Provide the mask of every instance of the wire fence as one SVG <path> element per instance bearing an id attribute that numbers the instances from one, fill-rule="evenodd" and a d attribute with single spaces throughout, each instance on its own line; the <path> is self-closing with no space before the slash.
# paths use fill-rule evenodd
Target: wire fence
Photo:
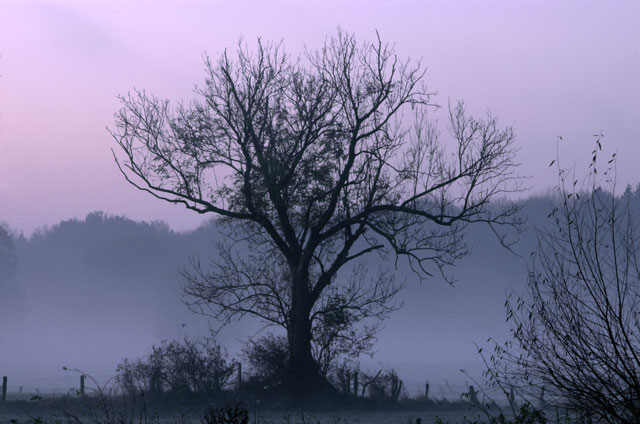
<path id="1" fill-rule="evenodd" d="M 89 378 L 84 378 L 84 386 L 82 382 L 82 373 L 71 370 L 58 376 L 40 377 L 25 377 L 8 375 L 3 386 L 6 400 L 28 399 L 35 395 L 42 396 L 58 396 L 75 395 L 84 387 L 83 393 L 90 395 L 97 389 L 107 384 L 111 390 L 117 392 L 119 388 L 114 379 L 114 375 L 104 374 L 93 375 Z M 413 398 L 427 398 L 438 400 L 456 401 L 462 399 L 465 394 L 469 392 L 468 384 L 450 383 L 446 380 L 431 382 L 427 381 L 421 384 L 414 381 L 404 385 L 404 395 Z M 236 377 L 227 383 L 227 389 L 234 389 L 238 385 Z"/>
<path id="2" fill-rule="evenodd" d="M 114 376 L 106 375 L 94 375 L 91 379 L 84 377 L 81 373 L 71 371 L 60 376 L 42 377 L 24 377 L 8 375 L 3 377 L 2 392 L 2 396 L 0 400 L 28 400 L 35 396 L 55 397 L 60 396 L 74 395 L 83 390 L 85 393 L 90 394 L 97 389 L 96 383 L 101 386 L 108 382 Z"/>

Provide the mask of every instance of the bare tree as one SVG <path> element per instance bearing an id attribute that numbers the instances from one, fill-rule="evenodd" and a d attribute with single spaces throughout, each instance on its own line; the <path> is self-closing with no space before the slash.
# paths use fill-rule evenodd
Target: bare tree
<path id="1" fill-rule="evenodd" d="M 235 60 L 225 51 L 216 62 L 206 57 L 206 85 L 195 90 L 201 99 L 172 109 L 168 102 L 138 91 L 121 98 L 122 108 L 116 115 L 116 127 L 110 131 L 121 150 L 115 159 L 128 182 L 160 199 L 182 205 L 196 212 L 218 214 L 225 223 L 234 223 L 235 239 L 242 241 L 244 251 L 226 254 L 211 271 L 196 266 L 185 288 L 199 305 L 210 307 L 213 314 L 226 321 L 249 314 L 286 328 L 290 353 L 289 369 L 299 394 L 321 382 L 312 353 L 313 322 L 349 301 L 348 289 L 334 296 L 340 270 L 372 253 L 404 257 L 419 276 L 425 278 L 439 272 L 468 252 L 462 234 L 467 223 L 482 222 L 491 226 L 504 244 L 507 227 L 517 224 L 515 204 L 489 208 L 487 204 L 501 194 L 520 189 L 514 171 L 514 133 L 511 128 L 499 129 L 494 116 L 480 122 L 468 116 L 462 103 L 449 108 L 450 141 L 441 140 L 441 134 L 427 118 L 427 110 L 433 109 L 432 96 L 424 84 L 425 68 L 418 62 L 398 59 L 392 47 L 381 42 L 357 43 L 353 35 L 339 32 L 320 49 L 292 59 L 279 44 L 266 44 L 259 40 L 255 52 L 240 44 Z M 369 301 L 355 294 L 358 312 L 365 314 L 370 304 L 378 309 L 396 288 L 383 288 L 390 279 L 381 280 Z M 364 294 L 373 287 L 362 285 Z"/>
<path id="2" fill-rule="evenodd" d="M 312 353 L 322 376 L 326 377 L 339 357 L 354 359 L 364 353 L 371 354 L 381 322 L 402 305 L 394 300 L 396 295 L 404 286 L 404 282 L 400 283 L 382 269 L 376 273 L 369 273 L 364 263 L 360 262 L 353 268 L 347 278 L 336 281 L 328 288 L 314 307 L 311 314 L 312 326 Z"/>
<path id="3" fill-rule="evenodd" d="M 500 380 L 514 383 L 529 400 L 544 392 L 544 403 L 595 417 L 602 422 L 617 423 L 638 423 L 640 419 L 640 294 L 639 238 L 636 233 L 637 226 L 629 206 L 629 196 L 615 197 L 615 156 L 609 162 L 603 181 L 598 178 L 597 157 L 602 145 L 598 136 L 587 178 L 580 182 L 558 166 L 560 179 L 556 206 L 550 216 L 552 224 L 539 230 L 539 242 L 529 274 L 527 296 L 516 298 L 507 304 L 508 319 L 511 323 L 513 339 L 507 346 L 498 346 L 490 376 L 495 382 Z"/>
<path id="4" fill-rule="evenodd" d="M 182 272 L 186 281 L 184 292 L 194 300 L 189 304 L 198 311 L 215 318 L 222 324 L 229 323 L 232 319 L 249 315 L 260 318 L 268 325 L 274 325 L 288 330 L 291 305 L 288 271 L 278 255 L 273 256 L 271 252 L 252 252 L 243 257 L 247 249 L 245 244 L 237 245 L 221 244 L 218 249 L 221 254 L 206 267 L 194 260 L 191 267 Z M 311 325 L 311 353 L 319 373 L 325 378 L 338 356 L 354 358 L 363 353 L 370 353 L 380 327 L 380 322 L 402 305 L 394 299 L 405 283 L 395 279 L 383 268 L 373 272 L 362 262 L 355 264 L 343 278 L 332 282 L 324 291 L 314 305 L 309 317 Z"/>

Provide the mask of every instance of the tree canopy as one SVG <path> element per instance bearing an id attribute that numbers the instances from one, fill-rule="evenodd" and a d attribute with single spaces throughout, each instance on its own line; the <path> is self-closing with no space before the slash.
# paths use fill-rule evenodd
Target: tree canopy
<path id="1" fill-rule="evenodd" d="M 314 323 L 330 322 L 344 312 L 383 316 L 391 311 L 394 293 L 399 289 L 392 278 L 373 278 L 371 285 L 361 273 L 353 279 L 337 277 L 347 264 L 363 260 L 371 252 L 405 258 L 421 279 L 439 273 L 468 252 L 462 234 L 469 223 L 488 223 L 504 244 L 507 229 L 518 226 L 517 205 L 504 202 L 498 207 L 487 207 L 498 196 L 521 189 L 515 170 L 515 135 L 512 127 L 500 128 L 491 113 L 482 121 L 468 115 L 462 102 L 449 107 L 447 138 L 442 135 L 429 113 L 437 108 L 425 83 L 426 68 L 419 61 L 403 60 L 396 55 L 393 47 L 382 42 L 357 42 L 354 36 L 340 31 L 317 50 L 308 50 L 298 58 L 287 55 L 282 44 L 258 41 L 255 51 L 241 43 L 235 57 L 226 51 L 216 60 L 205 57 L 205 85 L 195 88 L 199 99 L 172 107 L 169 102 L 139 90 L 123 97 L 112 134 L 119 148 L 115 158 L 125 178 L 136 187 L 162 200 L 183 205 L 195 212 L 216 214 L 233 226 L 233 239 L 245 242 L 241 250 L 227 244 L 227 253 L 210 268 L 197 265 L 187 275 L 187 290 L 196 303 L 224 321 L 250 314 L 285 327 L 288 335 L 292 376 L 312 376 L 318 370 L 310 352 Z"/>

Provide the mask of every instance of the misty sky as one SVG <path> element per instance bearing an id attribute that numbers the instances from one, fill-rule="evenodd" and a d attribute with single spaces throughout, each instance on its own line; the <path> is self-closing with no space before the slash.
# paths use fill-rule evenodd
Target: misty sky
<path id="1" fill-rule="evenodd" d="M 427 80 L 430 88 L 439 92 L 436 102 L 446 106 L 448 100 L 463 98 L 472 112 L 483 115 L 489 108 L 504 125 L 513 124 L 517 132 L 522 175 L 532 176 L 529 185 L 537 192 L 556 182 L 548 164 L 555 158 L 557 135 L 565 137 L 559 151 L 565 164 L 586 163 L 593 145 L 593 133 L 604 131 L 606 153 L 618 152 L 619 184 L 640 183 L 636 160 L 640 157 L 640 14 L 638 1 L 347 1 L 91 1 L 0 1 L 0 220 L 28 233 L 38 227 L 97 210 L 126 215 L 134 219 L 163 219 L 176 229 L 193 228 L 202 217 L 155 200 L 129 187 L 116 170 L 110 150 L 115 145 L 107 130 L 119 105 L 116 96 L 136 87 L 173 100 L 191 98 L 194 84 L 203 81 L 202 53 L 217 56 L 226 47 L 234 48 L 241 34 L 250 45 L 259 37 L 284 41 L 290 54 L 300 52 L 304 45 L 316 47 L 339 26 L 363 39 L 375 37 L 376 28 L 384 40 L 395 43 L 401 57 L 421 58 L 428 67 Z"/>
<path id="2" fill-rule="evenodd" d="M 36 228 L 99 210 L 140 220 L 164 220 L 177 230 L 196 228 L 204 217 L 157 200 L 129 186 L 117 170 L 110 149 L 116 145 L 107 131 L 120 104 L 116 97 L 135 87 L 172 100 L 189 100 L 204 77 L 203 53 L 216 57 L 226 48 L 233 50 L 242 36 L 251 47 L 258 36 L 268 40 L 283 40 L 289 54 L 316 47 L 339 28 L 356 33 L 359 39 L 374 39 L 377 30 L 384 41 L 393 42 L 400 57 L 422 58 L 429 88 L 439 93 L 435 101 L 442 105 L 463 98 L 472 114 L 483 115 L 489 110 L 499 117 L 499 124 L 515 126 L 521 175 L 532 177 L 526 183 L 534 194 L 556 184 L 555 171 L 548 167 L 558 151 L 565 166 L 576 164 L 578 175 L 589 160 L 595 133 L 604 132 L 604 154 L 617 153 L 619 186 L 640 184 L 640 1 L 446 0 L 289 1 L 193 0 L 172 1 L 0 0 L 0 222 L 29 234 Z M 523 283 L 527 262 L 483 246 L 456 269 L 461 282 L 455 289 L 443 284 L 407 289 L 405 308 L 395 314 L 381 338 L 377 359 L 416 373 L 416 387 L 422 387 L 423 377 L 446 378 L 470 361 L 479 361 L 470 340 L 482 341 L 504 327 L 503 293 L 514 282 Z M 75 315 L 54 318 L 60 303 L 50 302 L 50 292 L 75 281 L 79 287 L 91 278 L 72 263 L 61 263 L 59 276 L 38 263 L 35 255 L 21 278 L 38 294 L 29 318 L 11 336 L 12 356 L 3 351 L 0 367 L 14 369 L 23 378 L 31 378 L 29 371 L 39 360 L 43 369 L 60 371 L 59 363 L 83 365 L 83 357 L 104 357 L 104 364 L 86 363 L 107 375 L 124 355 L 140 355 L 152 342 L 175 333 L 182 320 L 152 322 L 156 309 L 144 321 L 138 308 L 129 333 L 123 333 L 118 325 L 97 314 L 81 329 L 94 351 L 80 349 L 88 344 L 68 329 Z M 141 292 L 159 282 L 172 289 L 146 307 L 187 313 L 177 296 L 178 286 L 170 272 L 161 268 L 162 276 L 142 274 L 99 276 L 124 284 L 139 278 Z M 81 300 L 91 309 L 92 303 L 60 292 L 74 314 Z M 50 248 L 42 256 L 56 258 L 67 250 Z M 444 107 L 434 114 L 446 132 Z M 87 335 L 97 327 L 112 333 Z M 56 327 L 68 332 L 66 338 L 54 332 Z M 176 255 L 170 248 L 163 262 Z M 162 326 L 162 335 L 148 331 Z M 100 249 L 96 257 L 110 257 Z M 129 247 L 129 239 L 117 240 Z M 90 231 L 86 239 L 97 239 Z M 147 272 L 153 265 L 139 267 Z M 492 272 L 477 272 L 484 267 Z"/>

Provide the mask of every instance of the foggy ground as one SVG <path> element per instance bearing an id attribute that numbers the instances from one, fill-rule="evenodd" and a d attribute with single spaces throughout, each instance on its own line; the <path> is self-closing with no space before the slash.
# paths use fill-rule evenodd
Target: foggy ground
<path id="1" fill-rule="evenodd" d="M 182 302 L 180 269 L 188 264 L 189 257 L 199 255 L 203 260 L 215 256 L 216 225 L 210 224 L 189 232 L 175 232 L 163 223 L 145 223 L 94 213 L 81 220 L 69 220 L 26 237 L 16 236 L 14 242 L 18 272 L 11 283 L 15 290 L 12 298 L 4 297 L 0 333 L 3 348 L 0 357 L 0 374 L 9 376 L 9 392 L 38 390 L 45 393 L 63 393 L 78 385 L 78 376 L 62 370 L 63 366 L 76 367 L 103 381 L 114 375 L 116 366 L 124 358 L 142 356 L 163 339 L 203 336 L 208 333 L 207 319 L 191 312 Z M 468 388 L 469 378 L 459 371 L 463 368 L 477 378 L 483 369 L 472 342 L 483 345 L 490 336 L 498 340 L 506 337 L 504 302 L 509 289 L 522 290 L 525 281 L 527 259 L 535 244 L 533 230 L 526 231 L 514 247 L 517 256 L 501 248 L 489 230 L 476 227 L 468 234 L 473 253 L 449 270 L 458 280 L 453 288 L 437 278 L 420 283 L 399 264 L 398 277 L 408 277 L 409 283 L 402 295 L 405 307 L 393 314 L 380 334 L 374 358 L 361 358 L 362 369 L 396 369 L 410 395 L 423 394 L 425 381 L 430 381 L 432 396 L 455 399 Z M 217 341 L 227 349 L 231 358 L 238 357 L 243 341 L 259 332 L 257 323 L 248 321 L 234 324 L 220 332 Z M 549 198 L 532 198 L 525 209 L 530 225 L 544 222 L 550 208 Z M 640 193 L 636 190 L 632 200 L 639 211 Z M 376 257 L 372 256 L 371 266 L 375 266 Z"/>

